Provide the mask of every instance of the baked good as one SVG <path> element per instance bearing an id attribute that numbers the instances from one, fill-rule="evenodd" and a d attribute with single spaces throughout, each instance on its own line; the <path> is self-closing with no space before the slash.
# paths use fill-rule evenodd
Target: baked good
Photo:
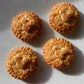
<path id="1" fill-rule="evenodd" d="M 49 40 L 44 44 L 43 50 L 43 54 L 44 58 L 48 65 L 53 66 L 51 67 L 56 68 L 60 69 L 65 68 L 71 64 L 74 58 L 75 54 L 75 52 L 71 43 L 68 41 L 62 38 L 53 38 Z"/>
<path id="2" fill-rule="evenodd" d="M 32 12 L 28 11 L 24 11 L 19 13 L 12 19 L 11 26 L 12 30 L 15 36 L 19 39 L 26 42 L 32 41 L 39 37 L 41 35 L 42 31 L 42 23 L 40 18 L 39 17 L 39 16 Z"/>
<path id="3" fill-rule="evenodd" d="M 18 47 L 12 50 L 9 54 L 6 61 L 6 66 L 8 73 L 12 76 L 17 79 L 23 79 L 21 80 L 25 79 L 30 78 L 35 71 L 37 70 L 38 66 L 38 61 L 37 57 L 35 53 L 32 49 L 28 47 L 22 46 L 23 47 Z"/>
<path id="4" fill-rule="evenodd" d="M 71 31 L 76 28 L 79 22 L 80 18 L 79 13 L 76 7 L 72 4 L 64 2 L 62 2 L 57 4 L 51 9 L 49 17 L 49 22 L 52 28 L 58 32 L 61 33 L 67 33 Z"/>

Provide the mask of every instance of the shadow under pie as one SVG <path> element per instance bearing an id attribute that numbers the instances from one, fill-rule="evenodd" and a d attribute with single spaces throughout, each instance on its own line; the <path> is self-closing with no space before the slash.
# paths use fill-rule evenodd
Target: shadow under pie
<path id="1" fill-rule="evenodd" d="M 24 82 L 32 84 L 38 84 L 42 83 L 42 84 L 49 80 L 52 74 L 52 68 L 48 65 L 47 64 L 44 60 L 42 55 L 37 52 L 36 53 L 38 57 L 38 69 L 37 70 L 30 79 L 23 80 Z"/>

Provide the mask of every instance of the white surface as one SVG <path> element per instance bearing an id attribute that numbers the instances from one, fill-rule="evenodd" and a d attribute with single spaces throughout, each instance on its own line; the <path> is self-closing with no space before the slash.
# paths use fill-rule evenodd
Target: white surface
<path id="1" fill-rule="evenodd" d="M 0 84 L 81 84 L 79 83 L 84 84 L 84 49 L 84 14 L 84 0 L 0 0 Z M 30 80 L 23 81 L 15 79 L 8 74 L 6 70 L 5 63 L 6 58 L 10 51 L 14 48 L 18 46 L 23 46 L 28 46 L 32 48 L 32 49 L 36 51 L 39 58 L 39 67 L 37 71 Z M 42 53 L 42 48 L 44 44 L 48 39 L 52 38 L 54 37 L 61 37 L 66 39 L 70 41 L 74 46 L 76 53 L 75 61 L 74 62 L 72 66 L 71 66 L 67 69 L 63 71 L 59 71 L 55 69 L 52 68 L 46 64 L 43 58 Z M 56 3 L 60 2 L 62 1 L 67 1 L 74 4 L 78 9 L 80 12 L 80 23 L 78 27 L 72 32 L 65 35 L 62 35 L 52 30 L 48 23 L 48 18 L 50 10 Z M 39 39 L 35 40 L 35 41 L 28 44 L 24 42 L 23 42 L 15 37 L 12 32 L 10 26 L 10 22 L 13 17 L 19 12 L 21 12 L 22 11 L 32 11 L 39 15 L 41 18 L 43 22 L 43 32 Z"/>

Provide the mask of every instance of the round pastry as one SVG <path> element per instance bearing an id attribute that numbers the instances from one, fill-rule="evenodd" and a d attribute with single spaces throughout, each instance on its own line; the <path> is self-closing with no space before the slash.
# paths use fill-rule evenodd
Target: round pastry
<path id="1" fill-rule="evenodd" d="M 44 58 L 48 65 L 53 66 L 51 67 L 56 68 L 60 69 L 65 68 L 71 64 L 74 58 L 75 54 L 75 52 L 73 48 L 71 43 L 68 41 L 62 38 L 54 38 L 52 39 L 51 39 L 45 43 L 44 47 L 43 48 L 43 54 Z"/>
<path id="2" fill-rule="evenodd" d="M 57 4 L 51 9 L 49 17 L 49 22 L 52 28 L 58 32 L 61 33 L 67 33 L 71 31 L 76 28 L 77 24 L 78 26 L 79 20 L 80 18 L 79 13 L 76 7 L 72 4 L 63 2 L 64 3 L 59 3 Z"/>
<path id="3" fill-rule="evenodd" d="M 16 15 L 13 19 L 11 23 L 11 27 L 13 32 L 16 37 L 23 41 L 30 42 L 28 41 L 32 41 L 39 37 L 42 32 L 42 24 L 41 20 L 38 16 L 38 15 L 35 14 L 35 13 L 27 11 L 23 11 L 25 12 L 21 12 Z"/>
<path id="4" fill-rule="evenodd" d="M 17 79 L 23 79 L 21 80 L 25 79 L 30 78 L 34 72 L 35 72 L 38 67 L 38 61 L 37 57 L 35 53 L 32 49 L 28 47 L 25 47 L 21 46 L 23 47 L 18 47 L 12 50 L 9 54 L 6 61 L 6 66 L 8 73 L 12 76 Z"/>

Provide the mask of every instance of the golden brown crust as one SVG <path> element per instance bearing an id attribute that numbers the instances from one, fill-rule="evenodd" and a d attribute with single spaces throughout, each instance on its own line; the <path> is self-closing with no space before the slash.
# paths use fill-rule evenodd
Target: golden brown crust
<path id="1" fill-rule="evenodd" d="M 75 54 L 75 52 L 71 43 L 68 41 L 62 38 L 55 38 L 48 40 L 45 44 L 43 48 L 43 54 L 44 58 L 48 65 L 53 66 L 51 67 L 58 68 L 59 69 L 64 68 L 70 65 L 72 62 L 74 58 Z"/>
<path id="2" fill-rule="evenodd" d="M 23 47 L 18 47 L 12 50 L 9 54 L 6 61 L 6 66 L 8 73 L 12 76 L 17 79 L 26 79 L 31 77 L 34 72 L 35 72 L 38 67 L 38 61 L 37 57 L 35 53 L 31 48 L 22 46 Z"/>
<path id="3" fill-rule="evenodd" d="M 49 22 L 52 28 L 58 32 L 61 33 L 66 33 L 72 31 L 75 27 L 76 29 L 77 24 L 78 26 L 79 20 L 80 18 L 79 13 L 76 7 L 72 4 L 63 2 L 64 3 L 59 3 L 57 4 L 51 9 L 49 17 Z"/>
<path id="4" fill-rule="evenodd" d="M 38 15 L 35 14 L 35 13 L 27 11 L 23 11 L 25 12 L 21 12 L 16 15 L 13 19 L 11 23 L 11 27 L 13 32 L 16 37 L 23 41 L 30 42 L 28 41 L 32 41 L 39 37 L 42 32 L 42 24 L 41 20 L 38 16 Z"/>

